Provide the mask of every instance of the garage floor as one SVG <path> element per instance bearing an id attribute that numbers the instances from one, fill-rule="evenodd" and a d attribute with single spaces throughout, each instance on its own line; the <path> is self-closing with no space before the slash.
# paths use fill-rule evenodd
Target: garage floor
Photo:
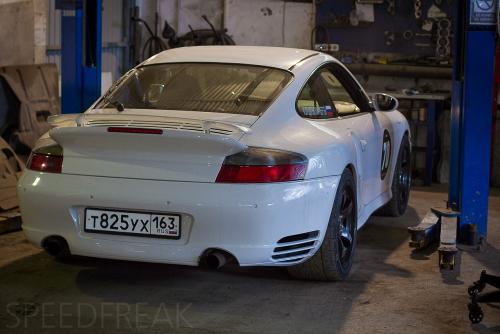
<path id="1" fill-rule="evenodd" d="M 479 277 L 482 268 L 500 275 L 500 190 L 492 191 L 490 202 L 489 245 L 483 253 L 462 253 L 457 271 L 440 273 L 437 266 L 437 252 L 410 253 L 406 227 L 417 223 L 431 205 L 441 205 L 446 197 L 445 188 L 422 188 L 413 191 L 409 210 L 405 216 L 397 219 L 373 217 L 359 235 L 358 251 L 352 275 L 346 283 L 303 282 L 290 279 L 285 270 L 278 268 L 227 268 L 222 272 L 205 271 L 197 268 L 80 258 L 68 264 L 59 263 L 26 242 L 21 231 L 0 236 L 0 332 L 17 333 L 70 333 L 91 328 L 93 333 L 154 332 L 173 333 L 353 333 L 500 333 L 500 309 L 484 305 L 485 317 L 482 324 L 471 326 L 468 320 L 466 287 Z"/>

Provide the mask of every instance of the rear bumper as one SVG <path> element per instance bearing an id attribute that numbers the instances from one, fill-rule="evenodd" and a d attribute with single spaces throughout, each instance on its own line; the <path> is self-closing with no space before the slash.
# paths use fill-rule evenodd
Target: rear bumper
<path id="1" fill-rule="evenodd" d="M 241 265 L 288 265 L 303 261 L 314 254 L 321 243 L 326 229 L 339 179 L 337 176 L 298 182 L 266 184 L 222 184 L 144 180 L 41 173 L 27 170 L 19 181 L 18 192 L 23 222 L 23 229 L 28 239 L 38 247 L 46 236 L 59 235 L 67 240 L 72 254 L 97 257 L 190 265 L 198 265 L 201 254 L 208 249 L 222 249 L 232 254 Z M 179 240 L 91 233 L 84 232 L 82 223 L 85 207 L 177 213 L 182 217 L 182 234 Z M 289 244 L 276 244 L 283 237 L 319 230 L 313 244 L 308 243 L 309 249 L 298 254 L 293 252 L 294 247 L 287 251 L 276 253 L 275 247 Z M 294 249 L 302 249 L 299 240 Z"/>

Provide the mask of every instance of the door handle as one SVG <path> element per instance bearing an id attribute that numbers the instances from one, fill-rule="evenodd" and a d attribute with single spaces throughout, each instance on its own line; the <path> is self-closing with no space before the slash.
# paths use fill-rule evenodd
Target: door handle
<path id="1" fill-rule="evenodd" d="M 366 147 L 368 143 L 368 141 L 364 139 L 361 139 L 360 142 L 362 151 L 364 152 L 366 149 Z"/>

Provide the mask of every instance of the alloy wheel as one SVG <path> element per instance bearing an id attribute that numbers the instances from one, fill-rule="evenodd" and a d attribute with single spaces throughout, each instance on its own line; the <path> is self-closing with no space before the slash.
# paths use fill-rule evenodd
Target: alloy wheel
<path id="1" fill-rule="evenodd" d="M 353 249 L 355 228 L 355 209 L 354 192 L 351 186 L 347 186 L 342 190 L 340 212 L 338 218 L 338 224 L 339 228 L 337 240 L 340 263 L 344 268 L 349 263 L 350 257 Z"/>

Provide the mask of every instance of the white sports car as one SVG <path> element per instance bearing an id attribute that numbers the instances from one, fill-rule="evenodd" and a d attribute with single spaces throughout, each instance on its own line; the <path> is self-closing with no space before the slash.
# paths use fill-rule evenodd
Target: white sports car
<path id="1" fill-rule="evenodd" d="M 350 72 L 333 57 L 315 51 L 283 48 L 232 46 L 205 46 L 173 49 L 154 56 L 127 73 L 85 113 L 51 118 L 54 128 L 40 138 L 29 159 L 28 166 L 18 185 L 24 232 L 30 241 L 58 258 L 71 254 L 117 259 L 219 267 L 231 258 L 242 266 L 287 266 L 294 277 L 322 280 L 345 280 L 350 270 L 358 231 L 377 208 L 389 215 L 400 215 L 406 211 L 410 182 L 410 135 L 406 118 L 397 109 L 397 99 L 378 93 L 371 100 Z"/>

